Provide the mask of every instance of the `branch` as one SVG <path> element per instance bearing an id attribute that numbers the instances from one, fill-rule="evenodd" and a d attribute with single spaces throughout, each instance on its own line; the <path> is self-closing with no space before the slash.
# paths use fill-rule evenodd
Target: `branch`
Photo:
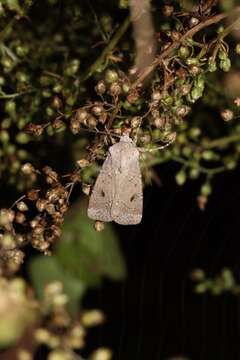
<path id="1" fill-rule="evenodd" d="M 136 88 L 139 84 L 143 82 L 162 61 L 164 59 L 173 53 L 173 51 L 177 49 L 181 44 L 189 38 L 193 37 L 195 34 L 204 28 L 210 26 L 219 22 L 225 18 L 229 16 L 229 14 L 222 13 L 224 14 L 219 14 L 205 20 L 200 23 L 194 27 L 192 28 L 183 35 L 180 40 L 173 43 L 166 49 L 161 52 L 159 56 L 155 59 L 151 65 L 146 68 L 145 69 L 140 75 L 136 81 L 132 84 L 132 88 Z M 239 7 L 234 11 L 240 11 Z M 232 30 L 232 24 L 231 26 L 230 24 L 231 28 Z M 226 28 L 225 31 L 227 30 Z"/>

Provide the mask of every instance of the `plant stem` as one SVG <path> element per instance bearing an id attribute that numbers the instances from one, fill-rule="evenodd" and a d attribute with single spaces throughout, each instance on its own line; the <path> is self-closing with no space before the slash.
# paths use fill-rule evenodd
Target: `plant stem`
<path id="1" fill-rule="evenodd" d="M 223 13 L 211 17 L 203 21 L 188 31 L 182 36 L 180 40 L 173 43 L 166 49 L 161 52 L 159 56 L 156 57 L 156 58 L 151 65 L 145 68 L 144 70 L 137 79 L 132 85 L 133 89 L 134 88 L 144 81 L 151 73 L 162 61 L 165 58 L 171 54 L 183 43 L 189 38 L 191 38 L 198 32 L 204 28 L 217 23 L 224 19 L 224 18 L 228 17 L 228 14 L 224 13 Z M 240 11 L 239 7 L 238 7 L 234 10 L 238 12 Z M 233 30 L 231 24 L 231 30 L 229 30 L 229 31 Z"/>
<path id="2" fill-rule="evenodd" d="M 105 60 L 107 56 L 114 48 L 128 28 L 130 24 L 130 19 L 128 16 L 125 20 L 114 35 L 108 44 L 104 49 L 101 54 L 97 59 L 90 67 L 80 81 L 84 81 L 88 79 L 95 72 L 96 72 L 101 65 Z"/>
<path id="3" fill-rule="evenodd" d="M 209 141 L 205 143 L 204 142 L 204 147 L 209 149 L 214 148 L 223 147 L 233 142 L 240 141 L 240 134 L 239 133 L 231 135 L 216 139 L 216 140 Z"/>

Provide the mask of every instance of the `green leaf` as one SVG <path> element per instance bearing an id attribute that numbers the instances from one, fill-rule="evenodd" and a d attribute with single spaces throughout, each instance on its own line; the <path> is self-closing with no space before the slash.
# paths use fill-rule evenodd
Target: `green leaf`
<path id="1" fill-rule="evenodd" d="M 86 286 L 78 279 L 73 276 L 61 266 L 58 260 L 55 256 L 47 257 L 43 257 L 42 255 L 34 258 L 30 261 L 29 267 L 30 277 L 38 298 L 43 300 L 44 287 L 49 283 L 55 281 L 61 281 L 64 287 L 64 292 L 69 298 L 69 302 L 67 306 L 69 310 L 72 314 L 76 314 L 79 308 L 79 304 L 86 290 Z"/>
<path id="2" fill-rule="evenodd" d="M 63 267 L 69 271 L 73 276 L 79 279 L 88 286 L 95 286 L 99 284 L 103 276 L 107 277 L 114 280 L 120 280 L 124 278 L 126 274 L 126 269 L 123 257 L 120 250 L 116 236 L 111 225 L 107 223 L 103 232 L 98 232 L 94 229 L 93 222 L 86 215 L 87 211 L 85 206 L 81 203 L 79 211 L 73 210 L 74 214 L 65 221 L 63 228 L 63 235 L 56 248 L 56 255 Z"/>

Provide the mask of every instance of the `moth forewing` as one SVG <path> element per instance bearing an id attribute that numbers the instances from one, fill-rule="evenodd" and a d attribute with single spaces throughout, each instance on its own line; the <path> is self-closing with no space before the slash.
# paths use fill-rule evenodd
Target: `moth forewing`
<path id="1" fill-rule="evenodd" d="M 114 175 L 112 165 L 112 158 L 110 153 L 108 151 L 108 155 L 102 166 L 102 167 L 95 183 L 92 193 L 90 197 L 88 209 L 88 217 L 94 220 L 100 220 L 106 222 L 112 221 L 111 213 L 111 209 L 113 198 L 113 194 L 114 188 L 113 190 Z"/>
<path id="2" fill-rule="evenodd" d="M 111 213 L 112 219 L 116 222 L 123 225 L 131 225 L 140 223 L 142 216 L 143 201 L 141 173 L 139 163 L 139 152 L 134 143 L 128 138 L 130 141 L 126 140 L 116 144 L 114 151 L 111 151 L 113 167 L 115 170 L 115 190 Z"/>

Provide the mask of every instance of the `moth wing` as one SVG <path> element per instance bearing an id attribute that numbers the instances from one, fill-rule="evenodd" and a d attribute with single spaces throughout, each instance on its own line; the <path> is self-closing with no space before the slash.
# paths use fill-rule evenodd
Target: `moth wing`
<path id="1" fill-rule="evenodd" d="M 124 225 L 129 225 L 136 224 L 140 223 L 142 218 L 143 202 L 143 197 L 142 184 L 141 173 L 139 163 L 139 153 L 136 147 L 131 144 L 129 146 L 125 146 L 122 150 L 121 155 L 121 163 L 120 168 L 116 176 L 115 181 L 115 192 L 111 210 L 111 215 L 113 220 L 118 223 Z M 117 167 L 113 163 L 113 168 Z"/>
<path id="2" fill-rule="evenodd" d="M 103 164 L 99 174 L 96 180 L 92 193 L 90 197 L 88 208 L 88 217 L 92 219 L 101 221 L 106 222 L 112 221 L 111 213 L 111 209 L 113 198 L 113 178 L 114 174 L 112 168 L 112 158 L 110 152 Z"/>

